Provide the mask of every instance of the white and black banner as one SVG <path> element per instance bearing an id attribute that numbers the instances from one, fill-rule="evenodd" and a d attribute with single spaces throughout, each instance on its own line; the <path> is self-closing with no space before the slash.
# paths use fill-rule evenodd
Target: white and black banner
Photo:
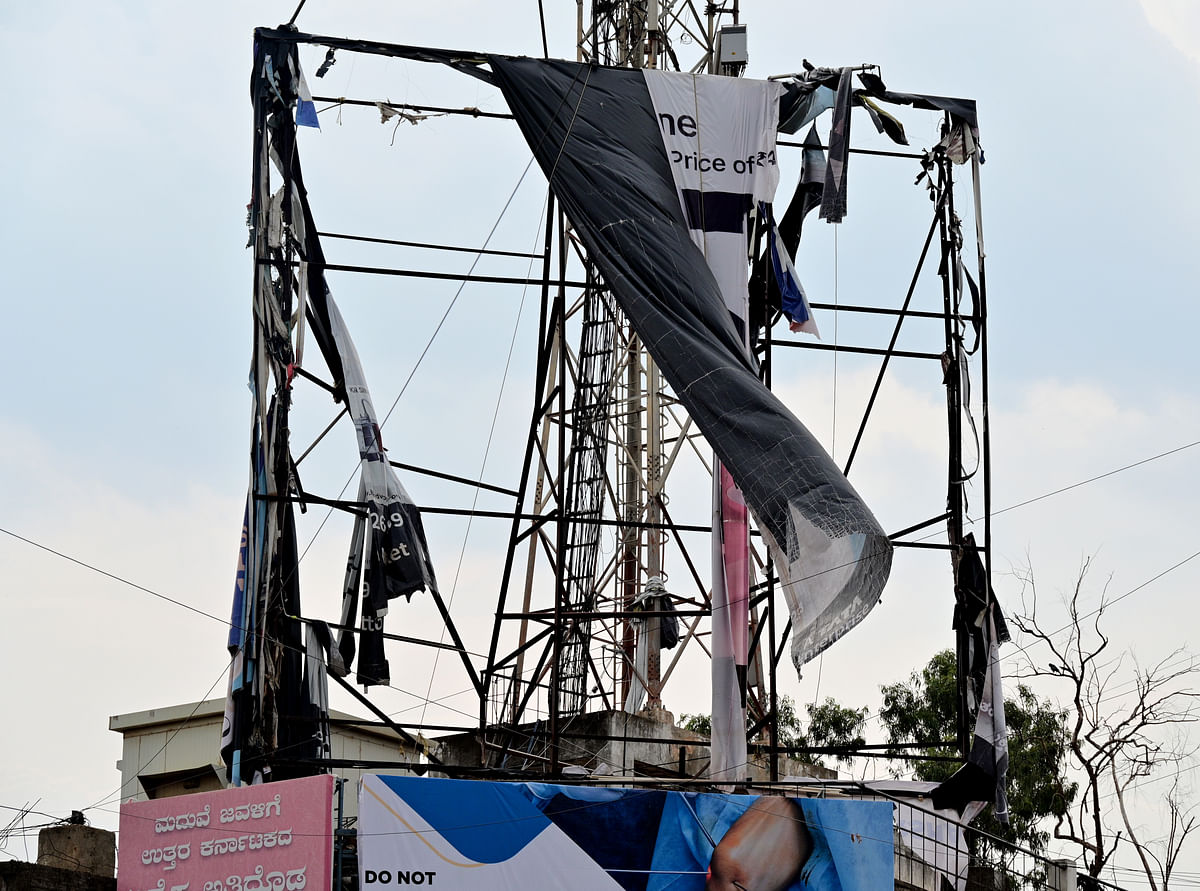
<path id="1" fill-rule="evenodd" d="M 761 202 L 771 202 L 779 181 L 776 147 L 779 101 L 784 89 L 779 83 L 643 69 L 643 73 L 692 241 L 703 251 L 729 309 L 745 326 L 747 314 L 748 250 L 748 221 L 750 212 Z"/>
<path id="2" fill-rule="evenodd" d="M 391 600 L 435 585 L 420 514 L 387 459 L 377 418 L 356 349 L 332 294 L 324 294 L 330 336 L 340 359 L 348 408 L 356 430 L 361 467 L 358 501 L 366 506 L 367 514 L 356 519 L 348 563 L 341 624 L 352 627 L 357 610 L 359 581 L 362 585 L 361 653 L 358 668 L 358 681 L 364 685 L 387 684 L 390 680 L 389 666 L 383 651 L 383 622 Z M 348 668 L 354 654 L 353 631 L 342 629 L 337 646 Z"/>
<path id="3" fill-rule="evenodd" d="M 779 100 L 784 88 L 776 83 L 651 70 L 642 70 L 692 242 L 700 249 L 744 340 L 748 331 L 749 224 L 751 211 L 772 200 L 779 178 L 776 150 Z M 749 533 L 744 498 L 725 467 L 717 460 L 714 465 L 711 671 L 712 687 L 710 778 L 740 780 L 746 777 L 745 684 L 749 637 Z"/>

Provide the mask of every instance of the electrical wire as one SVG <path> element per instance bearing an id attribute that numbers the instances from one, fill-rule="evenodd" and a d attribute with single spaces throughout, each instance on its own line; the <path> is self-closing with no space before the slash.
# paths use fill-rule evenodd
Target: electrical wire
<path id="1" fill-rule="evenodd" d="M 71 556 L 60 551 L 18 534 L 4 527 L 0 527 L 1 532 L 27 544 L 125 585 L 209 619 L 216 621 L 227 627 L 229 623 L 227 619 L 220 618 L 188 604 Z M 422 698 L 419 694 L 388 683 L 385 688 L 419 700 L 415 708 L 420 705 Z M 477 715 L 447 706 L 439 700 L 436 704 L 475 720 Z M 307 657 L 307 651 L 300 647 L 293 647 L 285 642 L 279 642 L 283 646 Z M 227 671 L 226 667 L 222 671 L 222 678 Z"/>
<path id="2" fill-rule="evenodd" d="M 0 532 L 67 561 L 134 588 L 162 600 L 223 624 L 227 624 L 225 620 L 184 602 L 175 599 L 21 535 L 1 526 Z M 1008 511 L 1113 475 L 1179 452 L 1200 444 L 1196 441 L 1129 464 L 1092 478 L 1067 486 L 1003 509 L 997 513 Z M 1199 550 L 1122 595 L 1107 602 L 1106 606 L 1119 602 L 1139 591 L 1200 555 Z M 1005 660 L 1018 655 L 1036 644 L 1034 642 L 1005 655 Z M 1073 627 L 1069 624 L 1051 632 L 1051 637 Z M 1102 607 L 1080 617 L 1084 619 L 1097 614 Z M 392 690 L 396 689 L 419 700 L 416 694 L 389 686 Z"/>
<path id="3" fill-rule="evenodd" d="M 1079 622 L 1098 615 L 1106 609 L 1119 602 L 1129 597 L 1170 573 L 1200 556 L 1200 551 L 1197 551 L 1160 572 L 1123 594 L 1110 600 L 1106 600 L 1098 607 L 1091 611 L 1080 615 L 1074 620 L 1052 632 L 1047 633 L 1047 637 L 1053 637 L 1066 631 L 1070 631 Z M 1006 660 L 1024 653 L 1041 642 L 1039 638 L 1006 654 L 1004 658 Z"/>
<path id="4" fill-rule="evenodd" d="M 32 810 L 31 808 L 20 807 L 0 804 L 0 809 L 16 811 L 23 814 L 34 814 L 38 816 L 43 816 L 56 821 L 60 821 L 65 818 L 61 818 L 56 815 L 44 812 Z"/>
<path id="5" fill-rule="evenodd" d="M 223 624 L 228 624 L 225 620 L 192 606 L 66 554 L 55 549 L 18 534 L 1 526 L 0 531 L 16 539 L 63 559 L 162 600 Z M 1106 606 L 1116 603 L 1143 589 L 1172 571 L 1186 564 L 1200 555 L 1198 551 L 1127 592 L 1107 602 Z M 425 699 L 411 691 L 388 684 L 387 688 L 411 696 L 420 703 Z M 1035 641 L 1007 655 L 1006 660 L 1037 645 Z M 1051 637 L 1069 629 L 1073 625 L 1069 624 L 1051 633 Z M 1097 614 L 1105 607 L 1101 607 L 1079 618 L 1085 619 Z M 449 709 L 474 719 L 475 716 L 457 709 Z M 439 705 L 449 708 L 439 701 Z M 868 714 L 868 719 L 876 716 Z"/>
<path id="6" fill-rule="evenodd" d="M 472 275 L 530 170 L 536 158 L 531 156 L 478 251 L 441 318 L 438 322 L 388 410 L 379 424 L 381 430 L 387 423 L 438 336 L 451 312 L 461 296 L 467 283 L 466 279 Z M 330 507 L 318 527 L 297 559 L 296 571 L 334 513 L 335 508 Z M 350 485 L 359 469 L 357 464 L 349 475 L 336 498 L 341 499 Z"/>
<path id="7" fill-rule="evenodd" d="M 481 461 L 477 482 L 483 481 L 494 438 L 505 389 L 515 349 L 521 321 L 529 289 L 528 283 L 523 288 L 515 319 L 490 425 Z M 453 605 L 464 561 L 476 507 L 480 496 L 480 488 L 475 488 L 451 587 L 447 605 L 447 611 Z M 426 693 L 426 703 L 431 693 L 441 654 L 439 649 L 435 654 Z M 548 193 L 538 217 L 543 221 L 549 201 Z M 444 643 L 447 628 L 443 624 L 438 643 Z M 543 230 L 540 222 L 534 238 L 535 245 Z M 526 274 L 533 269 L 534 259 L 531 255 Z M 424 723 L 425 713 L 423 708 L 420 721 Z"/>
<path id="8" fill-rule="evenodd" d="M 0 526 L 0 532 L 31 546 L 113 580 L 153 596 L 168 603 L 185 609 L 204 617 L 226 624 L 227 620 L 220 618 L 184 602 L 177 600 L 79 559 L 21 535 L 6 528 Z"/>
<path id="9" fill-rule="evenodd" d="M 167 735 L 164 741 L 155 753 L 138 766 L 134 775 L 140 775 L 143 769 L 153 762 L 156 758 L 164 752 L 172 740 L 185 729 L 204 703 L 223 679 L 227 678 L 229 670 L 233 663 L 232 657 L 229 664 L 225 666 L 203 696 L 196 702 L 188 716 L 183 720 L 177 728 Z M 113 792 L 108 793 L 94 804 L 80 811 L 84 813 L 112 800 L 115 795 L 118 800 L 125 794 L 123 780 Z"/>
<path id="10" fill-rule="evenodd" d="M 1026 500 L 991 513 L 993 517 L 1066 492 L 1131 469 L 1200 445 L 1200 439 L 1098 475 Z M 968 522 L 975 523 L 974 519 Z"/>

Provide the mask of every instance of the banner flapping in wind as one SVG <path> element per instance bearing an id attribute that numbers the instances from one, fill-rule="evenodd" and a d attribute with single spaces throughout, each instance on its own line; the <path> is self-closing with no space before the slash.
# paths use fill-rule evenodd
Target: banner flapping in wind
<path id="1" fill-rule="evenodd" d="M 717 154 L 723 147 L 695 144 L 677 158 L 670 155 L 662 134 L 668 123 L 655 110 L 643 72 L 560 61 L 492 57 L 487 61 L 514 115 L 565 210 L 637 333 L 737 484 L 768 543 L 781 576 L 794 625 L 792 658 L 799 668 L 863 619 L 877 601 L 890 569 L 892 549 L 885 533 L 838 467 L 793 413 L 763 384 L 729 310 L 718 279 L 693 242 L 690 225 L 676 187 L 671 164 L 722 165 L 749 178 L 775 160 Z M 746 187 L 729 199 L 698 196 L 696 208 L 706 220 L 753 191 Z M 672 124 L 686 140 L 693 125 L 682 108 Z"/>

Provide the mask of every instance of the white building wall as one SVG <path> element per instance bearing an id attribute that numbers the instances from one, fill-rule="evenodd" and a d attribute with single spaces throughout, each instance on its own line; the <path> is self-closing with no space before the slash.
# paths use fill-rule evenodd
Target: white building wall
<path id="1" fill-rule="evenodd" d="M 123 734 L 122 758 L 116 765 L 121 774 L 121 799 L 137 801 L 226 788 L 225 769 L 219 753 L 224 699 L 206 701 L 109 717 L 109 729 Z M 331 753 L 333 758 L 372 761 L 417 761 L 418 755 L 391 732 L 369 728 L 334 726 L 331 732 Z M 408 774 L 402 769 L 337 769 L 333 774 L 345 780 L 344 816 L 357 816 L 357 785 L 362 773 Z M 331 712 L 331 718 L 355 720 L 354 716 Z"/>

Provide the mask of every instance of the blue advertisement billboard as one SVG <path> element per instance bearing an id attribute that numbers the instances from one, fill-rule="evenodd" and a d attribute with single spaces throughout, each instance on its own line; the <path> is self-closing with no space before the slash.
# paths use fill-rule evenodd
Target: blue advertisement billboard
<path id="1" fill-rule="evenodd" d="M 427 885 L 445 889 L 513 889 L 554 888 L 647 891 L 849 891 L 893 888 L 893 809 L 889 802 L 744 795 L 371 775 L 362 779 L 359 795 L 358 848 L 361 891 L 381 891 Z"/>

